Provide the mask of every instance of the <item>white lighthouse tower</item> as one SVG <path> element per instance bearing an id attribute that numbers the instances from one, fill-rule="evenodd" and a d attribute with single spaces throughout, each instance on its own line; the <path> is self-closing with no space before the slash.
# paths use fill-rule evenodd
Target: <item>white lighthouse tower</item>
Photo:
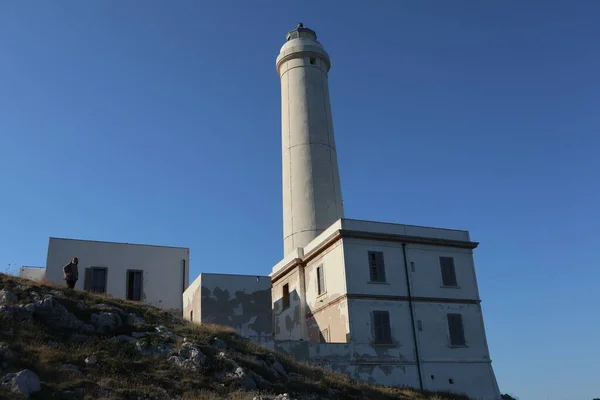
<path id="1" fill-rule="evenodd" d="M 305 27 L 300 23 L 296 28 L 288 33 L 276 61 L 276 67 L 281 79 L 282 107 L 282 155 L 284 256 L 306 245 L 332 224 L 344 216 L 328 86 L 328 72 L 330 68 L 330 57 L 319 42 L 314 31 Z"/>

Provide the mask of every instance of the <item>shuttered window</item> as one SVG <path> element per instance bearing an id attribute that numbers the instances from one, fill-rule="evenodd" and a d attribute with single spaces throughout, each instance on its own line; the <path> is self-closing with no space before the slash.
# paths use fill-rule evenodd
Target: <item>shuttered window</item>
<path id="1" fill-rule="evenodd" d="M 374 340 L 375 344 L 389 344 L 392 342 L 391 333 L 391 329 L 389 313 L 388 311 L 372 311 L 372 320 Z"/>
<path id="2" fill-rule="evenodd" d="M 453 346 L 462 346 L 466 345 L 466 343 L 463 326 L 462 315 L 460 314 L 447 314 L 449 332 L 450 336 L 450 344 Z"/>
<path id="3" fill-rule="evenodd" d="M 443 286 L 453 287 L 457 286 L 457 279 L 456 277 L 454 261 L 452 257 L 440 257 L 440 265 L 441 269 L 442 281 Z"/>
<path id="4" fill-rule="evenodd" d="M 320 295 L 326 292 L 325 285 L 324 275 L 323 266 L 321 265 L 317 267 L 317 287 L 318 295 Z"/>
<path id="5" fill-rule="evenodd" d="M 85 269 L 84 290 L 89 291 L 95 293 L 106 293 L 107 279 L 107 268 L 103 267 L 91 267 Z"/>
<path id="6" fill-rule="evenodd" d="M 370 279 L 371 282 L 386 282 L 385 270 L 383 252 L 368 252 Z"/>

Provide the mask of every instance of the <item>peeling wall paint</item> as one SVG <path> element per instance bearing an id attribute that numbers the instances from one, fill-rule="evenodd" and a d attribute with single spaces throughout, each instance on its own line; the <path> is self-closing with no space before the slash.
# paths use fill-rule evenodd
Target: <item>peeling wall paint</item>
<path id="1" fill-rule="evenodd" d="M 303 328 L 305 317 L 301 315 L 301 294 L 302 290 L 300 276 L 300 269 L 297 268 L 286 275 L 286 277 L 274 283 L 272 289 L 274 329 L 274 335 L 276 340 L 298 340 L 303 339 Z M 283 287 L 288 284 L 289 292 L 289 306 L 285 307 L 283 299 Z"/>
<path id="2" fill-rule="evenodd" d="M 273 325 L 271 307 L 272 303 L 271 296 L 271 281 L 269 277 L 263 276 L 230 275 L 224 274 L 208 274 L 202 273 L 184 294 L 185 301 L 184 318 L 190 319 L 190 312 L 193 312 L 195 322 L 217 324 L 231 327 L 241 335 L 258 342 L 273 341 L 272 331 Z"/>
<path id="3" fill-rule="evenodd" d="M 378 350 L 368 345 L 359 345 L 352 343 L 341 344 L 333 343 L 312 343 L 300 341 L 275 341 L 274 350 L 291 356 L 297 360 L 307 361 L 321 366 L 325 369 L 346 375 L 354 379 L 370 383 L 397 387 L 402 386 L 419 387 L 419 381 L 415 357 L 404 358 L 398 348 L 389 350 L 385 356 L 378 355 Z M 446 363 L 425 363 L 423 368 L 424 376 L 424 389 L 434 391 L 448 391 L 456 393 L 464 393 L 475 399 L 497 400 L 500 396 L 491 365 L 486 362 L 463 363 L 459 362 L 450 362 Z"/>

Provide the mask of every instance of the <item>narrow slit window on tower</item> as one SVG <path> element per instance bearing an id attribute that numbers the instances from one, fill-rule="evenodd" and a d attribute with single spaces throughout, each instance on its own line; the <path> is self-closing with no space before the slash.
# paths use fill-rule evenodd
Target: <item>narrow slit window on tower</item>
<path id="1" fill-rule="evenodd" d="M 313 65 L 316 63 L 316 58 L 314 57 L 310 57 L 310 64 Z"/>
<path id="2" fill-rule="evenodd" d="M 289 284 L 285 284 L 283 287 L 282 306 L 283 309 L 287 309 L 290 305 L 290 301 Z"/>

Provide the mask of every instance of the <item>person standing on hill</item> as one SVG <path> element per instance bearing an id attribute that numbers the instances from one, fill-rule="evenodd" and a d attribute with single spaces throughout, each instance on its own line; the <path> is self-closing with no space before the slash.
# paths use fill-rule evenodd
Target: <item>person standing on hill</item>
<path id="1" fill-rule="evenodd" d="M 63 278 L 66 282 L 69 289 L 73 289 L 78 279 L 78 257 L 73 257 L 71 261 L 63 267 Z"/>

